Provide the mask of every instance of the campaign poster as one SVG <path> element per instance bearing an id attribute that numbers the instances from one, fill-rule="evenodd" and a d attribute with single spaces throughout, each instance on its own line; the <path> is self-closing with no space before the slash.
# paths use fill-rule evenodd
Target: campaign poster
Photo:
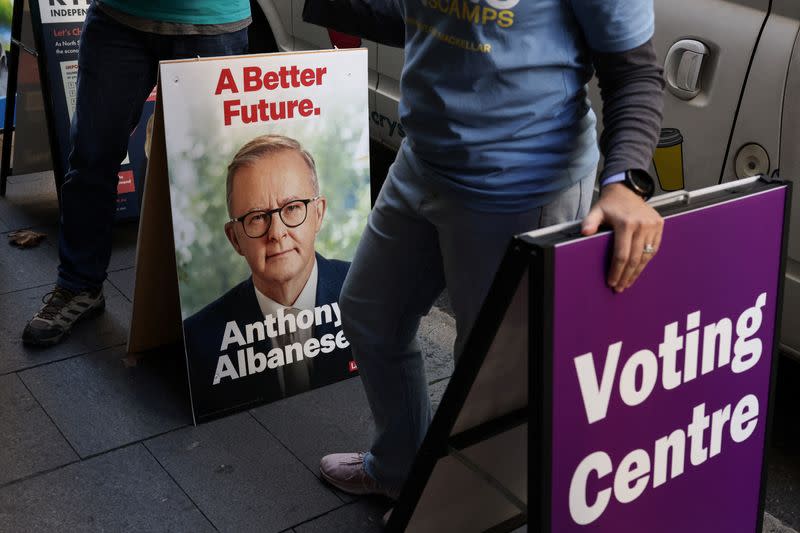
<path id="1" fill-rule="evenodd" d="M 77 0 L 66 2 L 62 0 L 31 0 L 31 8 L 34 13 L 33 22 L 38 41 L 37 48 L 42 57 L 39 64 L 45 67 L 46 75 L 42 77 L 47 83 L 45 94 L 50 116 L 51 141 L 57 145 L 53 150 L 53 156 L 59 160 L 54 162 L 57 183 L 61 183 L 63 176 L 57 175 L 68 170 L 68 159 L 70 148 L 69 131 L 76 104 L 77 90 L 79 44 L 83 25 L 91 0 Z M 154 109 L 155 97 L 154 92 L 144 105 L 141 118 L 131 136 L 126 157 L 120 164 L 116 216 L 117 220 L 135 219 L 139 217 L 140 199 L 139 190 L 143 184 L 146 168 L 145 139 L 148 123 Z"/>
<path id="2" fill-rule="evenodd" d="M 338 297 L 370 208 L 367 67 L 367 50 L 357 49 L 162 62 L 160 73 L 173 229 L 183 328 L 193 410 L 197 420 L 290 396 L 353 376 L 358 371 L 342 329 Z"/>
<path id="3" fill-rule="evenodd" d="M 5 106 L 7 93 L 8 79 L 8 54 L 10 51 L 13 4 L 13 0 L 0 0 L 0 128 L 4 122 Z"/>
<path id="4" fill-rule="evenodd" d="M 562 532 L 611 532 L 641 530 L 656 533 L 723 531 L 756 531 L 761 511 L 759 507 L 779 291 L 787 187 L 775 187 L 665 218 L 664 236 L 659 251 L 632 288 L 617 296 L 600 278 L 585 273 L 605 271 L 609 234 L 556 245 L 554 253 L 552 365 L 552 445 L 551 530 Z"/>

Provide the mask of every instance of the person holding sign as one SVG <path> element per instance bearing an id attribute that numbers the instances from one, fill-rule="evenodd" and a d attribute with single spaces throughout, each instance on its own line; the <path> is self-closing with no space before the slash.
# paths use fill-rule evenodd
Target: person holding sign
<path id="1" fill-rule="evenodd" d="M 345 333 L 352 346 L 376 425 L 376 436 L 368 453 L 336 453 L 321 458 L 322 478 L 347 493 L 397 496 L 430 422 L 431 412 L 423 361 L 415 337 L 420 321 L 446 285 L 457 321 L 456 357 L 462 350 L 511 236 L 547 225 L 583 219 L 582 233 L 591 236 L 602 224 L 614 228 L 614 248 L 609 273 L 587 272 L 586 276 L 607 276 L 607 285 L 616 292 L 627 290 L 658 251 L 664 221 L 646 202 L 655 189 L 648 170 L 660 128 L 664 80 L 652 44 L 654 17 L 652 0 L 572 0 L 568 2 L 511 0 L 377 0 L 363 4 L 381 15 L 375 20 L 403 19 L 405 28 L 405 65 L 402 74 L 401 121 L 407 135 L 388 174 L 359 245 L 340 298 Z M 586 85 L 596 70 L 603 98 L 604 130 L 599 142 L 605 156 L 599 201 L 590 209 L 599 156 L 595 132 L 596 120 L 587 98 Z M 314 2 L 329 13 L 353 10 L 350 0 Z"/>
<path id="2" fill-rule="evenodd" d="M 184 331 L 187 353 L 191 363 L 193 399 L 202 412 L 212 412 L 254 401 L 269 401 L 295 394 L 348 377 L 352 370 L 349 345 L 341 330 L 341 315 L 337 301 L 349 266 L 347 262 L 326 259 L 315 252 L 315 239 L 322 226 L 326 208 L 326 198 L 321 195 L 313 157 L 294 139 L 278 135 L 261 135 L 239 149 L 227 170 L 227 201 L 230 220 L 225 226 L 225 232 L 234 250 L 246 260 L 253 275 L 184 321 Z"/>
<path id="3" fill-rule="evenodd" d="M 60 262 L 56 287 L 44 297 L 45 304 L 26 325 L 21 339 L 28 345 L 49 346 L 60 342 L 78 321 L 103 311 L 105 304 L 102 289 L 112 249 L 112 230 L 117 197 L 118 169 L 125 156 L 131 132 L 139 120 L 143 104 L 156 83 L 159 60 L 242 54 L 247 52 L 247 28 L 251 21 L 249 0 L 233 0 L 226 2 L 211 0 L 97 0 L 89 7 L 81 36 L 78 65 L 77 97 L 70 135 L 72 145 L 68 170 L 61 190 L 59 251 Z"/>

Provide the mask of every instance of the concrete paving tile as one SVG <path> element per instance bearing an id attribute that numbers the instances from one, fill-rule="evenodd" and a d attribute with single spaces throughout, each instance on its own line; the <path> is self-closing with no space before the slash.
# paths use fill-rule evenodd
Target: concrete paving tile
<path id="1" fill-rule="evenodd" d="M 788 526 L 784 524 L 779 520 L 772 516 L 768 513 L 764 513 L 764 518 L 762 532 L 765 533 L 797 533 L 797 531 Z"/>
<path id="2" fill-rule="evenodd" d="M 129 301 L 133 301 L 133 296 L 135 284 L 135 267 L 124 269 L 108 273 L 108 279 Z"/>
<path id="3" fill-rule="evenodd" d="M 33 174 L 14 176 L 10 176 L 5 197 L 0 197 L 0 218 L 11 230 L 15 229 L 46 226 L 57 224 L 59 217 L 58 201 L 52 171 Z"/>
<path id="4" fill-rule="evenodd" d="M 295 533 L 378 533 L 383 531 L 382 518 L 391 506 L 387 503 L 379 500 L 364 498 L 356 502 L 344 506 L 309 522 L 294 527 Z"/>
<path id="5" fill-rule="evenodd" d="M 21 335 L 25 325 L 42 305 L 42 297 L 52 287 L 42 287 L 1 295 L 0 296 L 0 375 L 59 360 L 125 343 L 127 339 L 131 312 L 131 304 L 125 297 L 107 282 L 104 288 L 106 299 L 106 311 L 99 317 L 82 322 L 76 325 L 68 338 L 58 345 L 47 348 L 33 348 L 22 345 Z"/>
<path id="6" fill-rule="evenodd" d="M 356 377 L 251 410 L 258 421 L 306 465 L 311 472 L 318 476 L 320 457 L 330 453 L 368 451 L 372 438 L 372 417 L 360 378 Z"/>
<path id="7" fill-rule="evenodd" d="M 453 370 L 453 357 L 452 353 L 456 335 L 455 320 L 449 315 L 435 307 L 422 319 L 418 334 L 419 343 L 424 356 L 428 380 L 431 382 L 451 375 Z"/>
<path id="8" fill-rule="evenodd" d="M 55 233 L 45 232 L 48 236 L 38 247 L 23 249 L 8 244 L 7 234 L 0 235 L 0 295 L 46 284 L 55 284 L 58 264 L 57 255 L 51 243 L 55 242 Z"/>
<path id="9" fill-rule="evenodd" d="M 220 531 L 256 532 L 281 531 L 338 507 L 342 503 L 279 442 L 273 437 L 247 412 L 174 432 L 146 441 L 146 445 L 163 466 Z"/>
<path id="10" fill-rule="evenodd" d="M 176 351 L 172 353 L 151 353 L 144 357 L 128 356 L 123 346 L 97 352 L 42 366 L 18 374 L 82 458 L 135 442 L 190 424 L 191 417 L 183 356 Z"/>
<path id="11" fill-rule="evenodd" d="M 800 453 L 795 440 L 794 449 L 778 448 L 773 447 L 769 452 L 768 459 L 768 475 L 765 509 L 785 524 L 796 529 L 800 529 Z"/>
<path id="12" fill-rule="evenodd" d="M 146 531 L 150 532 L 173 531 L 214 532 L 213 528 L 176 484 L 169 477 L 143 446 L 139 444 L 90 459 L 0 489 L 0 530 L 12 532 L 23 531 Z"/>
<path id="13" fill-rule="evenodd" d="M 20 380 L 17 375 L 11 374 L 0 377 L 0 430 L 0 485 L 40 472 L 58 467 L 77 460 L 78 457 Z"/>

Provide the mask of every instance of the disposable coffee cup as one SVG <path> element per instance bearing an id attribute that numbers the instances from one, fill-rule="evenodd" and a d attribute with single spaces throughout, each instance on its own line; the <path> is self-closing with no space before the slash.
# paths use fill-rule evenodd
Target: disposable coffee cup
<path id="1" fill-rule="evenodd" d="M 661 130 L 659 141 L 653 159 L 657 176 L 660 186 L 663 191 L 672 191 L 679 190 L 684 188 L 683 157 L 682 151 L 683 141 L 683 137 L 680 131 L 675 128 L 666 128 Z"/>

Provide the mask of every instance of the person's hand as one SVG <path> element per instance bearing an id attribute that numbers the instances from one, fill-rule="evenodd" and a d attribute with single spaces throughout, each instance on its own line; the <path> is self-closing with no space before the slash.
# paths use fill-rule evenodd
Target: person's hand
<path id="1" fill-rule="evenodd" d="M 613 183 L 602 188 L 600 198 L 583 221 L 581 233 L 586 236 L 595 234 L 601 224 L 610 225 L 614 231 L 614 251 L 607 281 L 608 285 L 618 293 L 630 287 L 657 252 L 660 246 L 663 228 L 663 218 L 638 195 L 621 183 Z"/>

